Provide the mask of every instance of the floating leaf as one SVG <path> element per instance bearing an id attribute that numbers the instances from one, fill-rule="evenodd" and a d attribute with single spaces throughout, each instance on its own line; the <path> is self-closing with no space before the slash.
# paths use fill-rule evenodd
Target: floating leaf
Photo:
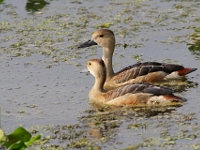
<path id="1" fill-rule="evenodd" d="M 42 137 L 41 136 L 40 134 L 36 135 L 35 137 L 31 138 L 31 140 L 27 143 L 27 147 L 31 145 L 34 141 L 38 140 Z"/>
<path id="2" fill-rule="evenodd" d="M 28 142 L 30 140 L 31 136 L 31 135 L 28 131 L 21 127 L 19 127 L 15 129 L 14 132 L 10 133 L 12 134 L 7 135 L 7 140 L 9 141 L 3 144 L 3 145 L 7 147 L 7 148 L 14 144 L 14 143 L 23 142 Z"/>
<path id="3" fill-rule="evenodd" d="M 22 150 L 27 147 L 24 143 L 25 142 L 19 141 L 21 142 L 15 143 L 9 147 L 9 150 Z"/>

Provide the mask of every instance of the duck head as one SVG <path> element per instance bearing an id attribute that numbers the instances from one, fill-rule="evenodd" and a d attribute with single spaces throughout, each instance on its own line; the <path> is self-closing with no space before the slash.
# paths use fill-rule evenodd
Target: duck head
<path id="1" fill-rule="evenodd" d="M 78 46 L 78 48 L 84 48 L 89 47 L 94 45 L 98 45 L 103 47 L 106 48 L 113 48 L 115 45 L 115 38 L 114 34 L 111 30 L 105 29 L 101 29 L 96 31 L 92 34 L 92 36 L 91 40 L 87 40 L 89 41 L 83 43 Z"/>

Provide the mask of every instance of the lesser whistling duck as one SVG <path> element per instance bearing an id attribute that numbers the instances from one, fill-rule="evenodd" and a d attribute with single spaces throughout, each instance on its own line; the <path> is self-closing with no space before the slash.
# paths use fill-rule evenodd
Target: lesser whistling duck
<path id="1" fill-rule="evenodd" d="M 196 70 L 198 69 L 196 68 L 186 68 L 182 66 L 176 64 L 172 64 L 153 62 L 136 63 L 135 65 L 129 66 L 121 70 L 116 73 L 114 73 L 112 66 L 112 58 L 115 47 L 115 37 L 114 33 L 110 30 L 106 29 L 101 29 L 99 30 L 98 30 L 92 34 L 92 40 L 90 40 L 80 45 L 78 48 L 83 48 L 88 47 L 94 45 L 98 45 L 102 47 L 103 47 L 103 54 L 102 58 L 105 63 L 106 67 L 106 81 L 104 87 L 106 89 L 112 89 L 119 86 L 129 83 L 136 83 L 140 82 L 145 83 L 151 83 L 164 80 L 173 79 L 179 79 L 187 74 Z"/>
<path id="2" fill-rule="evenodd" d="M 91 74 L 95 77 L 95 81 L 94 85 L 90 91 L 89 94 L 89 99 L 93 102 L 103 104 L 118 106 L 125 105 L 145 105 L 166 104 L 171 104 L 184 102 L 187 100 L 186 99 L 173 95 L 172 90 L 164 87 L 160 87 L 152 85 L 153 84 L 143 83 L 129 84 L 123 85 L 109 91 L 106 91 L 103 87 L 106 80 L 106 68 L 103 60 L 101 59 L 92 59 L 87 62 L 87 67 Z"/>

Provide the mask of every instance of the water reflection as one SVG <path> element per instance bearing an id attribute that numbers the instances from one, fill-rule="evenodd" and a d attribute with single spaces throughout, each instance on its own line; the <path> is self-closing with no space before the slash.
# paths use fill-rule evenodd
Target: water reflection
<path id="1" fill-rule="evenodd" d="M 114 137 L 114 136 L 118 131 L 123 122 L 132 122 L 134 119 L 134 122 L 142 122 L 148 118 L 163 117 L 170 116 L 171 113 L 176 111 L 177 108 L 182 106 L 183 104 L 170 105 L 160 106 L 162 105 L 156 106 L 149 106 L 143 107 L 139 106 L 133 107 L 120 107 L 104 106 L 96 104 L 90 104 L 92 105 L 92 109 L 88 110 L 85 111 L 85 115 L 84 115 L 80 118 L 80 122 L 85 125 L 87 129 L 87 133 L 94 138 L 98 139 L 104 137 Z"/>
<path id="2" fill-rule="evenodd" d="M 29 12 L 35 12 L 40 10 L 46 6 L 48 4 L 50 4 L 43 0 L 28 0 L 26 4 L 26 10 Z"/>
<path id="3" fill-rule="evenodd" d="M 180 80 L 171 80 L 159 82 L 156 82 L 155 85 L 160 86 L 166 87 L 171 89 L 175 92 L 181 92 L 185 91 L 189 88 L 195 88 L 199 85 L 197 84 L 199 83 L 191 81 L 186 78 L 188 77 L 186 77 Z"/>
<path id="4" fill-rule="evenodd" d="M 108 149 L 109 144 L 115 145 L 119 144 L 119 140 L 122 145 L 124 139 L 120 139 L 119 135 L 128 134 L 127 137 L 132 137 L 126 141 L 126 142 L 135 144 L 137 148 L 149 147 L 148 142 L 144 137 L 151 139 L 153 136 L 153 139 L 157 138 L 156 140 L 161 142 L 166 140 L 166 138 L 173 136 L 168 132 L 169 130 L 173 131 L 177 130 L 176 126 L 181 124 L 182 131 L 185 131 L 184 124 L 189 124 L 191 127 L 191 123 L 188 121 L 192 121 L 195 119 L 194 114 L 189 113 L 185 114 L 179 113 L 176 110 L 177 108 L 182 106 L 182 104 L 178 105 L 168 105 L 163 106 L 159 105 L 155 106 L 137 107 L 118 107 L 104 106 L 95 104 L 91 104 L 91 108 L 84 111 L 80 117 L 78 117 L 79 124 L 66 125 L 48 126 L 44 128 L 48 136 L 48 140 L 46 139 L 44 140 L 50 141 L 51 143 L 51 148 L 55 148 L 58 149 L 58 146 L 63 146 L 68 149 L 101 149 L 101 147 Z M 48 149 L 49 142 L 45 142 L 48 143 L 42 145 L 43 149 Z M 136 136 L 138 137 L 134 142 L 131 138 Z M 52 142 L 53 139 L 56 139 L 59 144 Z M 187 134 L 183 134 L 187 138 Z M 188 126 L 186 126 L 187 130 L 188 132 Z M 162 134 L 167 136 L 160 136 Z"/>
<path id="5" fill-rule="evenodd" d="M 100 105 L 100 104 L 91 103 L 92 107 L 93 107 L 93 111 L 91 110 L 87 113 L 91 115 L 93 113 L 103 115 L 109 116 L 111 114 L 115 116 L 126 118 L 139 117 L 143 117 L 147 118 L 163 114 L 167 113 L 171 113 L 171 112 L 176 110 L 176 108 L 180 107 L 184 104 L 183 103 L 177 104 L 178 103 L 167 105 L 162 105 L 144 106 L 125 106 L 121 107 Z"/>

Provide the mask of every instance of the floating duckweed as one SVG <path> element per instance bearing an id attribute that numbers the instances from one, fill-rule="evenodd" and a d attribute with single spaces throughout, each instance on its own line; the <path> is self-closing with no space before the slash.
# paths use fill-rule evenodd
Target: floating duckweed
<path id="1" fill-rule="evenodd" d="M 177 9 L 183 9 L 184 6 L 180 4 L 177 4 L 173 6 Z"/>
<path id="2" fill-rule="evenodd" d="M 199 18 L 199 2 L 183 1 L 171 4 L 168 0 L 163 0 L 160 2 L 154 2 L 146 0 L 106 1 L 111 6 L 99 7 L 92 1 L 71 0 L 64 5 L 59 7 L 55 6 L 55 11 L 51 11 L 52 6 L 46 7 L 36 14 L 28 14 L 28 16 L 17 16 L 12 5 L 1 4 L 3 13 L 7 13 L 10 20 L 4 17 L 0 23 L 1 41 L 1 57 L 5 55 L 14 60 L 14 56 L 19 58 L 36 54 L 43 55 L 50 60 L 50 64 L 44 64 L 47 69 L 52 67 L 60 61 L 68 61 L 62 64 L 69 64 L 78 67 L 84 65 L 77 62 L 79 58 L 86 58 L 96 56 L 98 51 L 96 46 L 83 50 L 77 50 L 77 45 L 91 37 L 90 33 L 94 31 L 94 28 L 112 28 L 118 39 L 116 45 L 122 52 L 116 51 L 119 55 L 115 54 L 120 58 L 126 56 L 123 52 L 123 48 L 130 52 L 129 49 L 134 49 L 137 55 L 131 56 L 138 61 L 143 61 L 140 47 L 145 47 L 147 50 L 150 42 L 157 40 L 156 44 L 169 47 L 172 46 L 179 47 L 178 43 L 183 46 L 191 40 L 192 48 L 191 53 L 195 55 L 194 57 L 199 58 L 199 30 L 198 26 Z M 84 111 L 79 110 L 76 120 L 78 124 L 67 125 L 67 115 L 74 116 L 69 114 L 64 115 L 66 120 L 66 125 L 53 126 L 49 125 L 42 128 L 40 127 L 32 130 L 33 133 L 39 132 L 44 134 L 44 138 L 39 141 L 33 148 L 38 149 L 120 149 L 128 150 L 139 149 L 200 149 L 198 142 L 200 126 L 198 122 L 198 114 L 195 112 L 194 114 L 186 112 L 186 114 L 178 113 L 183 111 L 177 107 L 157 108 L 149 108 L 149 110 L 138 108 L 114 108 L 106 106 L 102 108 L 93 106 L 86 106 L 92 108 Z M 177 83 L 184 95 L 190 92 L 189 88 L 197 89 L 198 83 L 187 83 L 183 89 L 181 84 Z M 39 115 L 46 113 L 39 107 L 27 103 L 26 108 L 30 108 L 37 112 L 39 108 Z M 97 138 L 87 132 L 93 127 L 98 130 L 99 137 Z M 72 108 L 67 108 L 71 100 L 76 105 L 73 95 L 68 95 L 66 109 L 74 110 Z M 21 118 L 30 113 L 25 110 L 19 109 L 18 114 Z M 11 100 L 9 95 L 3 98 L 12 104 L 17 104 L 17 101 Z M 9 108 L 5 113 L 9 118 L 15 110 Z M 172 63 L 179 63 L 171 59 L 167 59 L 163 62 Z M 126 138 L 126 143 L 121 142 L 120 134 Z M 6 87 L 11 92 L 19 87 Z M 12 61 L 7 61 L 6 66 L 12 65 Z M 188 95 L 192 99 L 196 95 Z M 79 82 L 70 81 L 75 85 Z M 195 30 L 189 35 L 190 30 Z M 163 35 L 159 39 L 160 34 L 167 34 Z M 87 100 L 81 97 L 86 103 Z M 89 6 L 84 6 L 87 2 Z M 38 88 L 40 84 L 35 84 Z M 22 98 L 27 98 L 25 94 Z M 198 90 L 195 94 L 199 95 Z M 23 90 L 22 87 L 17 90 Z M 74 95 L 79 92 L 73 92 Z M 93 126 L 89 125 L 93 122 Z M 20 67 L 20 62 L 17 67 Z M 175 91 L 180 93 L 180 90 Z M 59 121 L 55 123 L 59 124 Z"/>
<path id="3" fill-rule="evenodd" d="M 142 55 L 136 55 L 138 54 L 135 55 L 132 57 L 138 61 L 142 61 L 143 60 Z"/>
<path id="4" fill-rule="evenodd" d="M 107 22 L 104 23 L 99 25 L 95 25 L 96 28 L 109 28 L 112 24 L 113 26 L 113 23 Z"/>
<path id="5" fill-rule="evenodd" d="M 56 42 L 63 42 L 64 40 L 64 38 L 57 38 Z"/>
<path id="6" fill-rule="evenodd" d="M 124 23 L 127 23 L 133 20 L 133 18 L 131 17 L 126 18 L 124 19 Z"/>
<path id="7" fill-rule="evenodd" d="M 123 13 L 130 13 L 131 11 L 131 10 L 127 8 L 128 9 L 123 10 Z"/>

